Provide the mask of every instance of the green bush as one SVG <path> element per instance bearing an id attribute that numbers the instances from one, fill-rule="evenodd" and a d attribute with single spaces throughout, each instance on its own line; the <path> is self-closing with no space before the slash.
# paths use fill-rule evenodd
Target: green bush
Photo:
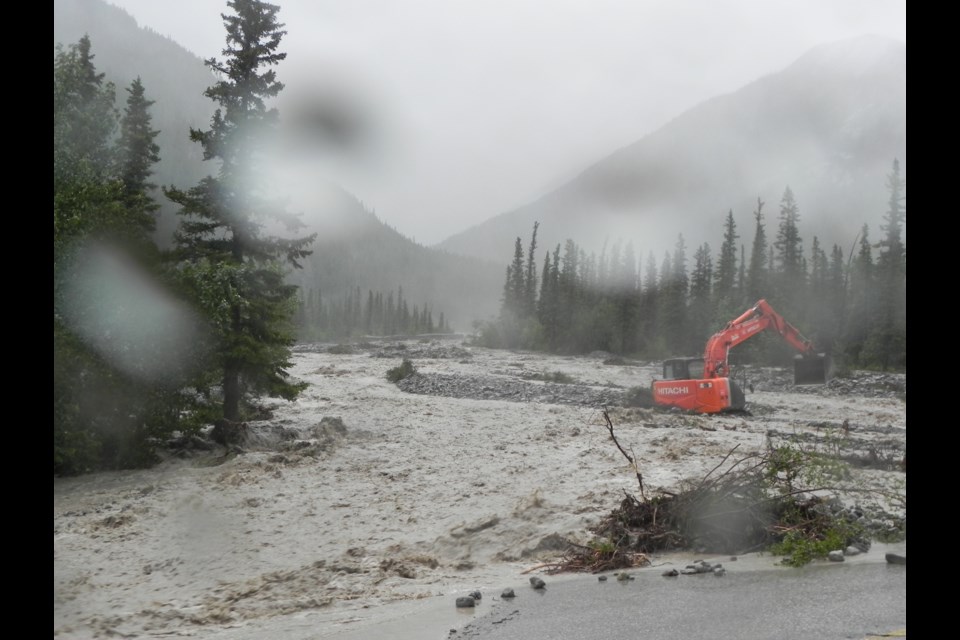
<path id="1" fill-rule="evenodd" d="M 801 567 L 815 560 L 826 558 L 830 551 L 841 550 L 864 537 L 863 528 L 840 518 L 834 517 L 823 521 L 830 524 L 819 530 L 807 523 L 798 523 L 798 528 L 790 530 L 785 534 L 780 542 L 772 545 L 769 549 L 772 554 L 786 556 L 781 563 L 794 567 Z"/>
<path id="2" fill-rule="evenodd" d="M 388 369 L 386 376 L 390 382 L 396 383 L 416 373 L 417 371 L 412 362 L 408 359 L 403 359 L 402 364 L 389 370 Z"/>

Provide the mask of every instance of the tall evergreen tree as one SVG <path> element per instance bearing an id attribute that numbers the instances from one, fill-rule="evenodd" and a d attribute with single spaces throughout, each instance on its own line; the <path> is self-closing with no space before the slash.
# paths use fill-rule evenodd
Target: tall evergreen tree
<path id="1" fill-rule="evenodd" d="M 533 228 L 531 239 L 527 254 L 526 273 L 524 284 L 524 298 L 523 313 L 524 317 L 533 317 L 536 310 L 537 278 L 535 256 L 535 251 L 537 247 L 537 233 L 540 222 L 535 222 Z"/>
<path id="2" fill-rule="evenodd" d="M 222 372 L 223 418 L 235 422 L 242 418 L 242 402 L 247 393 L 294 398 L 301 388 L 287 377 L 293 336 L 289 323 L 296 287 L 285 283 L 285 268 L 300 266 L 298 261 L 308 255 L 314 236 L 287 238 L 265 234 L 265 225 L 271 221 L 282 223 L 291 234 L 303 226 L 298 217 L 286 212 L 280 204 L 270 201 L 262 174 L 262 145 L 278 120 L 277 110 L 266 105 L 284 89 L 273 68 L 287 57 L 278 49 L 285 32 L 277 18 L 279 7 L 259 0 L 228 0 L 227 5 L 233 14 L 221 14 L 226 31 L 225 60 L 209 59 L 205 63 L 221 78 L 203 94 L 219 105 L 207 130 L 190 129 L 190 138 L 202 146 L 204 160 L 219 162 L 217 176 L 209 176 L 187 191 L 172 187 L 164 190 L 168 198 L 180 206 L 181 223 L 175 236 L 178 257 L 187 263 L 184 269 L 201 305 L 209 312 L 217 329 L 217 369 Z"/>
<path id="3" fill-rule="evenodd" d="M 648 256 L 647 263 L 643 278 L 643 289 L 644 293 L 648 293 L 655 294 L 658 288 L 658 270 L 655 257 L 652 251 L 647 254 Z"/>
<path id="4" fill-rule="evenodd" d="M 725 317 L 730 314 L 725 311 L 731 310 L 737 306 L 733 297 L 733 292 L 736 280 L 737 268 L 737 240 L 741 237 L 737 233 L 732 210 L 730 210 L 725 220 L 724 227 L 724 233 L 715 275 L 716 281 L 714 291 L 718 306 Z"/>
<path id="5" fill-rule="evenodd" d="M 773 245 L 776 249 L 777 265 L 777 301 L 784 313 L 796 318 L 796 311 L 802 308 L 805 283 L 805 264 L 802 247 L 802 239 L 799 229 L 799 208 L 792 191 L 788 185 L 784 192 L 780 207 L 780 219 L 776 239 Z"/>
<path id="6" fill-rule="evenodd" d="M 621 285 L 624 290 L 628 292 L 635 292 L 638 286 L 639 267 L 632 242 L 628 241 L 623 252 L 621 272 Z"/>
<path id="7" fill-rule="evenodd" d="M 604 286 L 605 290 L 616 291 L 621 285 L 620 281 L 622 272 L 621 255 L 621 241 L 618 239 L 612 246 L 607 265 L 607 281 Z"/>
<path id="8" fill-rule="evenodd" d="M 755 230 L 751 253 L 749 270 L 747 278 L 748 300 L 756 301 L 769 295 L 767 284 L 767 254 L 768 248 L 762 210 L 765 203 L 758 196 L 757 207 L 753 214 L 755 219 Z"/>
<path id="9" fill-rule="evenodd" d="M 113 137 L 118 124 L 118 114 L 115 108 L 115 86 L 110 82 L 104 82 L 104 74 L 96 71 L 89 37 L 85 35 L 78 42 L 65 49 L 60 45 L 54 46 L 54 187 L 71 179 L 102 178 L 112 172 L 114 158 Z"/>
<path id="10" fill-rule="evenodd" d="M 150 193 L 157 185 L 148 181 L 153 171 L 153 167 L 159 160 L 159 146 L 155 140 L 159 132 L 151 127 L 152 117 L 149 110 L 154 101 L 146 99 L 143 85 L 139 77 L 125 90 L 129 93 L 120 126 L 119 153 L 119 175 L 123 184 L 125 201 L 132 212 L 139 217 L 143 226 L 152 232 L 156 224 L 152 214 L 160 207 L 150 198 Z"/>
<path id="11" fill-rule="evenodd" d="M 804 317 L 807 326 L 811 328 L 809 335 L 819 349 L 830 349 L 835 338 L 836 320 L 834 315 L 833 302 L 829 285 L 830 269 L 830 263 L 826 251 L 822 248 L 818 236 L 814 236 L 811 248 L 811 257 L 809 263 L 811 267 L 809 281 L 807 302 Z"/>
<path id="12" fill-rule="evenodd" d="M 880 251 L 877 261 L 876 275 L 878 299 L 877 304 L 877 321 L 869 340 L 869 356 L 884 368 L 905 366 L 906 360 L 906 250 L 903 238 L 903 229 L 905 222 L 905 180 L 901 177 L 899 161 L 894 160 L 891 172 L 887 177 L 887 187 L 889 192 L 888 205 L 882 229 L 884 236 L 879 245 Z"/>
<path id="13" fill-rule="evenodd" d="M 859 250 L 852 263 L 849 276 L 849 308 L 843 332 L 843 340 L 847 354 L 852 363 L 866 365 L 863 348 L 873 320 L 876 316 L 876 294 L 874 264 L 868 226 L 865 224 L 860 233 Z"/>
<path id="14" fill-rule="evenodd" d="M 661 270 L 661 295 L 659 307 L 660 318 L 659 325 L 660 333 L 670 351 L 674 353 L 683 353 L 689 346 L 689 340 L 687 318 L 687 300 L 689 289 L 689 279 L 686 267 L 686 248 L 684 236 L 679 234 L 673 253 L 666 256 Z"/>
<path id="15" fill-rule="evenodd" d="M 567 239 L 564 244 L 564 252 L 558 278 L 558 334 L 561 340 L 568 344 L 575 330 L 574 323 L 574 318 L 582 301 L 579 276 L 580 272 L 579 264 L 580 250 L 572 239 Z"/>
<path id="16" fill-rule="evenodd" d="M 122 204 L 120 185 L 114 178 L 115 152 L 113 141 L 120 116 L 115 108 L 115 89 L 113 83 L 103 82 L 104 74 L 96 72 L 90 39 L 84 35 L 78 43 L 68 46 L 54 45 L 54 250 L 55 266 L 64 253 L 63 249 L 75 241 L 93 234 L 124 232 L 129 229 L 135 235 L 138 226 L 130 221 Z"/>
<path id="17" fill-rule="evenodd" d="M 745 247 L 742 243 L 740 246 L 740 259 L 738 268 L 737 285 L 737 290 L 739 294 L 739 298 L 743 306 L 749 303 L 746 294 L 746 260 Z"/>
<path id="18" fill-rule="evenodd" d="M 523 312 L 526 289 L 525 279 L 526 269 L 521 238 L 517 236 L 515 245 L 513 261 L 509 267 L 509 281 L 505 290 L 504 309 L 515 319 L 521 317 Z"/>
<path id="19" fill-rule="evenodd" d="M 690 302 L 689 309 L 691 345 L 688 349 L 695 353 L 698 345 L 703 345 L 711 333 L 713 312 L 712 294 L 712 287 L 714 276 L 713 264 L 709 243 L 705 243 L 696 249 L 694 256 L 694 265 L 690 280 Z M 721 280 L 717 279 L 718 286 Z M 718 299 L 718 304 L 722 304 Z"/>
<path id="20" fill-rule="evenodd" d="M 558 343 L 560 330 L 559 322 L 560 310 L 560 255 L 561 245 L 558 244 L 551 255 L 549 251 L 545 257 L 541 287 L 541 294 L 539 304 L 539 314 L 540 322 L 543 327 L 548 348 L 555 349 Z"/>

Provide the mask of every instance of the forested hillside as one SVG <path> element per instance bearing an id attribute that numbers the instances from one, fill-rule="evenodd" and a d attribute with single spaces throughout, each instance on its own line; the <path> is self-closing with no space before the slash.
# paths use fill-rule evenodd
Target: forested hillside
<path id="1" fill-rule="evenodd" d="M 812 340 L 818 350 L 836 355 L 842 366 L 906 369 L 906 181 L 898 161 L 893 162 L 886 176 L 877 176 L 877 190 L 886 193 L 887 207 L 879 230 L 864 225 L 851 247 L 804 233 L 800 206 L 794 192 L 787 186 L 774 214 L 758 199 L 750 228 L 740 229 L 729 211 L 723 219 L 724 234 L 712 244 L 689 247 L 681 231 L 672 249 L 638 256 L 632 244 L 616 242 L 598 254 L 585 251 L 572 239 L 538 253 L 537 236 L 540 226 L 535 223 L 529 243 L 515 238 L 514 257 L 504 281 L 500 319 L 484 327 L 484 344 L 578 353 L 596 350 L 658 358 L 674 355 L 701 355 L 709 336 L 764 298 Z M 734 359 L 776 362 L 793 355 L 779 338 L 766 336 L 736 349 Z"/>

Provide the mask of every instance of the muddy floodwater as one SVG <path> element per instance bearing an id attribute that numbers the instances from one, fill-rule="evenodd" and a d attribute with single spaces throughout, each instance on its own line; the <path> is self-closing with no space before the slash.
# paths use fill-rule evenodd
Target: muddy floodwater
<path id="1" fill-rule="evenodd" d="M 526 581 L 526 571 L 557 556 L 566 539 L 587 542 L 590 527 L 637 487 L 636 477 L 610 440 L 601 412 L 607 405 L 621 443 L 634 451 L 648 489 L 676 487 L 683 479 L 703 476 L 737 445 L 744 454 L 784 440 L 830 450 L 851 460 L 851 482 L 905 492 L 905 473 L 893 464 L 906 456 L 905 375 L 854 373 L 821 387 L 795 387 L 775 368 L 750 371 L 749 415 L 704 416 L 617 407 L 632 387 L 649 386 L 659 367 L 603 355 L 563 357 L 482 349 L 460 340 L 409 341 L 330 349 L 330 345 L 303 345 L 295 351 L 292 374 L 310 385 L 295 402 L 271 401 L 272 418 L 248 424 L 253 438 L 240 452 L 183 448 L 153 469 L 54 479 L 54 637 L 62 638 L 183 636 L 201 638 L 364 636 L 362 631 L 397 617 L 408 631 L 420 614 L 423 623 L 457 626 L 454 598 L 477 589 L 492 593 Z M 420 376 L 394 385 L 385 375 L 407 358 Z M 864 506 L 897 517 L 896 506 L 864 494 Z"/>

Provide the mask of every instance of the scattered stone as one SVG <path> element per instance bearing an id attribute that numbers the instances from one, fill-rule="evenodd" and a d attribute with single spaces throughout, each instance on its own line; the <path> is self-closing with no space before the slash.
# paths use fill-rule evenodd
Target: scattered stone
<path id="1" fill-rule="evenodd" d="M 661 575 L 664 577 L 675 577 L 681 574 L 678 570 L 674 568 L 663 572 Z"/>
<path id="2" fill-rule="evenodd" d="M 852 545 L 845 548 L 843 552 L 845 556 L 854 556 L 859 555 L 862 551 L 857 547 Z"/>
<path id="3" fill-rule="evenodd" d="M 906 565 L 906 556 L 904 555 L 889 552 L 885 554 L 886 563 Z"/>
<path id="4" fill-rule="evenodd" d="M 844 559 L 844 554 L 843 550 L 833 550 L 828 553 L 828 559 L 833 562 L 843 562 L 845 558 Z"/>
<path id="5" fill-rule="evenodd" d="M 607 581 L 608 577 L 605 575 L 602 575 L 598 576 L 598 581 L 603 582 L 603 581 Z"/>
<path id="6" fill-rule="evenodd" d="M 532 577 L 528 580 L 534 589 L 545 589 L 545 582 L 541 578 L 537 577 Z"/>
<path id="7" fill-rule="evenodd" d="M 482 598 L 482 594 L 480 591 L 476 590 L 477 591 L 473 591 L 468 595 L 471 597 L 476 601 L 480 601 Z"/>
<path id="8" fill-rule="evenodd" d="M 738 559 L 738 557 L 736 556 L 732 556 L 728 559 L 731 561 L 737 561 Z"/>
<path id="9" fill-rule="evenodd" d="M 623 573 L 618 573 L 616 574 L 618 581 L 624 582 L 633 579 L 631 575 L 626 572 L 621 572 Z"/>
<path id="10" fill-rule="evenodd" d="M 501 598 L 507 598 L 507 599 L 515 597 L 515 593 L 513 589 L 511 588 L 507 588 L 503 590 L 501 594 Z"/>
<path id="11" fill-rule="evenodd" d="M 469 596 L 462 597 L 458 597 L 456 600 L 456 608 L 471 608 L 476 606 L 476 602 L 474 598 Z"/>
<path id="12" fill-rule="evenodd" d="M 726 569 L 721 566 L 718 566 L 713 569 L 714 576 L 721 577 L 725 575 L 726 571 Z"/>
<path id="13" fill-rule="evenodd" d="M 686 575 L 713 573 L 716 568 L 722 568 L 722 564 L 712 564 L 704 560 L 699 560 L 691 564 L 686 566 L 683 570 L 679 571 L 679 574 Z M 677 571 L 675 569 L 671 572 L 665 572 L 661 575 L 667 576 L 678 575 Z"/>

